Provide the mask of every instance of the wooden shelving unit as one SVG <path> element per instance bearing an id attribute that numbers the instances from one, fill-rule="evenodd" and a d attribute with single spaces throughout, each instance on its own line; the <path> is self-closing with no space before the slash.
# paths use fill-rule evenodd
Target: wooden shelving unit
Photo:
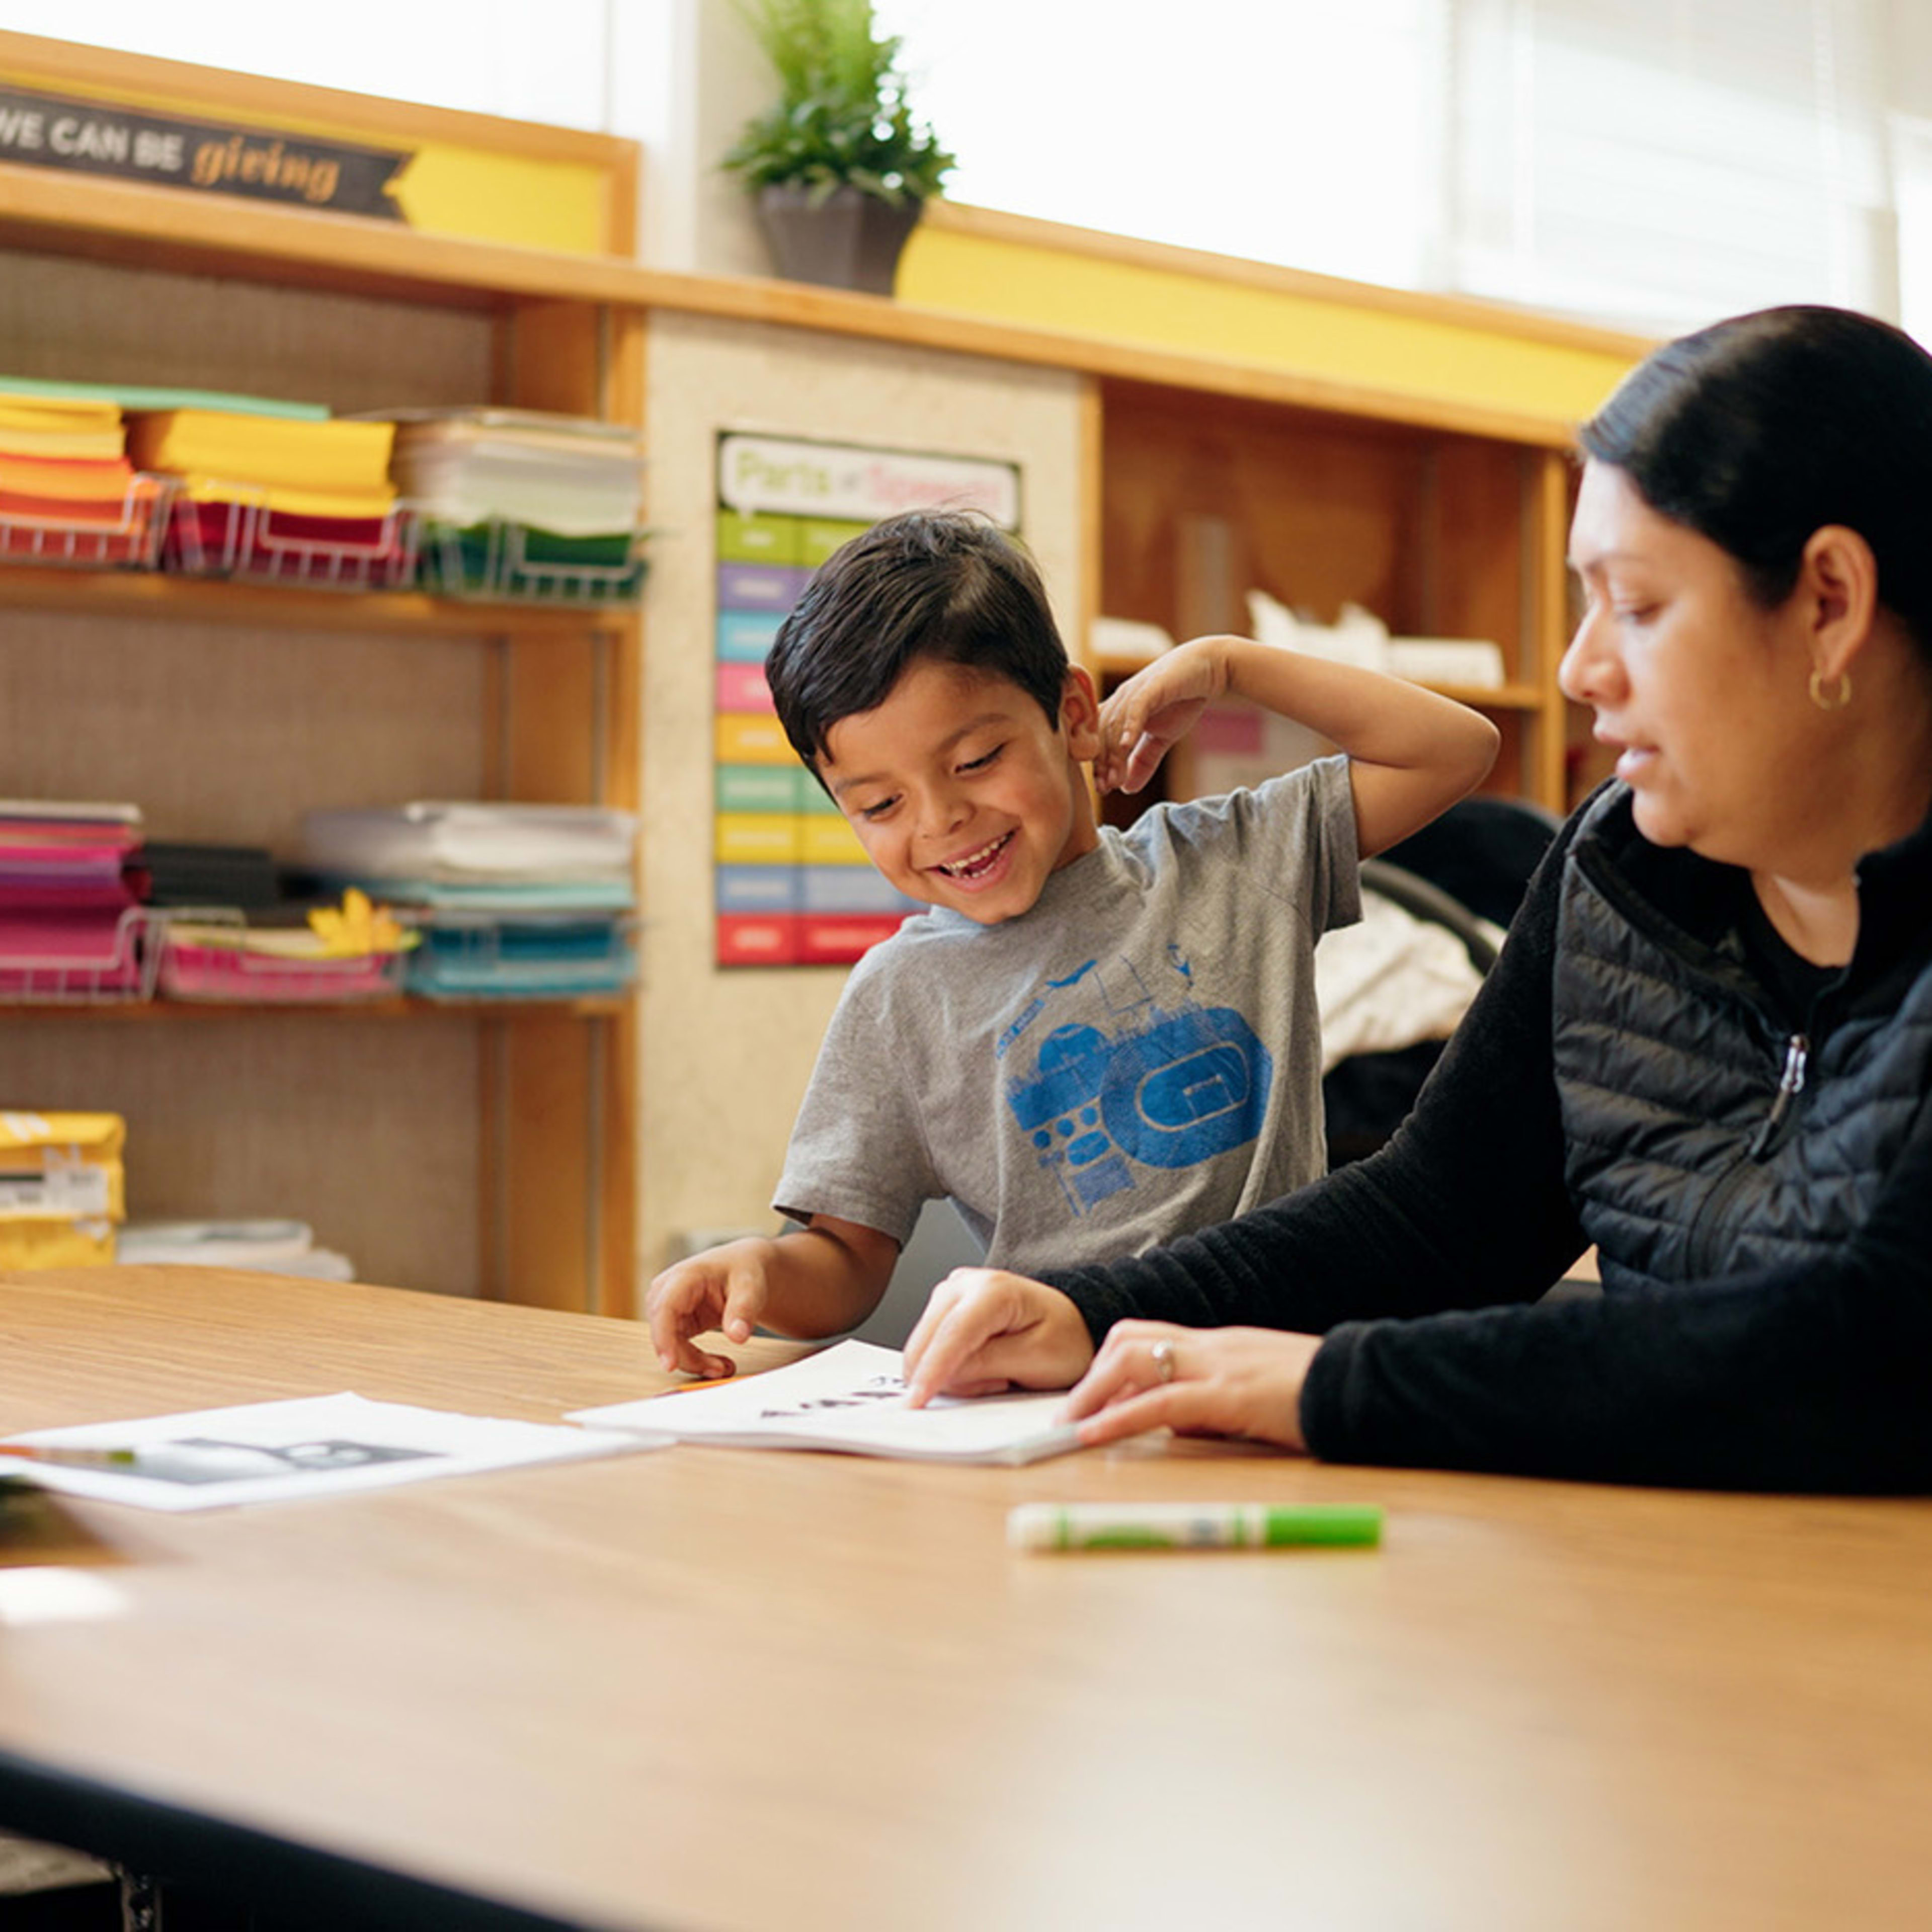
<path id="1" fill-rule="evenodd" d="M 1504 741 L 1490 788 L 1561 810 L 1564 804 L 1565 704 L 1555 680 L 1563 639 L 1563 551 L 1569 494 L 1568 457 L 1548 444 L 1424 421 L 1411 424 L 1164 385 L 1101 380 L 1097 386 L 1097 597 L 1107 614 L 1158 623 L 1176 636 L 1249 628 L 1244 593 L 1255 587 L 1328 623 L 1349 602 L 1374 611 L 1396 634 L 1481 638 L 1501 646 L 1508 673 L 1501 687 L 1437 687 L 1496 718 Z"/>
<path id="2" fill-rule="evenodd" d="M 310 590 L 134 571 L 94 571 L 11 564 L 0 566 L 0 608 L 43 610 L 148 623 L 205 623 L 252 628 L 448 637 L 499 634 L 525 639 L 579 638 L 587 633 L 620 637 L 634 623 L 635 610 L 617 607 L 592 609 L 443 598 L 416 592 Z"/>
<path id="3" fill-rule="evenodd" d="M 130 1204 L 142 1216 L 293 1214 L 350 1255 L 364 1279 L 580 1310 L 628 1314 L 634 1303 L 636 1020 L 630 999 L 543 1003 L 391 1001 L 334 1009 L 12 1005 L 0 1008 L 0 1105 L 113 1108 L 128 1115 Z M 302 808 L 463 796 L 635 806 L 641 626 L 638 611 L 242 585 L 162 574 L 0 567 L 0 789 L 13 796 L 130 799 L 144 807 L 151 836 L 235 839 L 290 851 Z M 611 259 L 412 234 L 395 226 L 0 166 L 0 369 L 62 380 L 161 383 L 298 397 L 342 410 L 488 403 L 640 422 L 641 312 L 612 298 L 634 215 L 635 152 L 628 143 L 560 134 L 576 163 L 610 171 Z M 298 113 L 304 91 L 236 80 L 235 112 Z"/>

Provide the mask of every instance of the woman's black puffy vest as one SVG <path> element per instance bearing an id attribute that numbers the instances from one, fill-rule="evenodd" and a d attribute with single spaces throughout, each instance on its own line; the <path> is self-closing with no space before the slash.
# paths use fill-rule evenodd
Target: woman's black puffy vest
<path id="1" fill-rule="evenodd" d="M 1554 992 L 1554 1058 L 1568 1145 L 1567 1179 L 1586 1233 L 1598 1244 L 1606 1290 L 1712 1279 L 1803 1257 L 1844 1240 L 1865 1221 L 1932 1079 L 1932 968 L 1922 966 L 1932 884 L 1926 862 L 1927 830 L 1861 865 L 1861 935 L 1852 965 L 1819 1004 L 1815 1040 L 1782 1020 L 1711 912 L 1738 890 L 1738 874 L 1684 853 L 1648 847 L 1630 824 L 1628 790 L 1616 785 L 1600 797 L 1578 830 L 1564 879 Z"/>

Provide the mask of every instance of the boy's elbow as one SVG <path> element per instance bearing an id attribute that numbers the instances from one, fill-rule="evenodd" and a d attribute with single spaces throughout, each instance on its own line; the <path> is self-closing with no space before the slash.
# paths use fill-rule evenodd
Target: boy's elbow
<path id="1" fill-rule="evenodd" d="M 1466 732 L 1466 750 L 1457 767 L 1458 788 L 1454 795 L 1459 798 L 1472 791 L 1488 777 L 1495 764 L 1502 746 L 1502 733 L 1495 722 L 1481 713 L 1470 712 L 1471 728 Z"/>

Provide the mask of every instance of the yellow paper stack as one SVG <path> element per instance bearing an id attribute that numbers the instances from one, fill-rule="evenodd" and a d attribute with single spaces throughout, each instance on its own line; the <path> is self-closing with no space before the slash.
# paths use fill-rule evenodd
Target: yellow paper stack
<path id="1" fill-rule="evenodd" d="M 388 473 L 395 426 L 391 422 L 315 420 L 213 410 L 178 409 L 131 412 L 129 420 L 128 451 L 140 468 L 179 476 L 188 499 L 197 503 L 245 500 L 291 516 L 352 520 L 382 518 L 392 508 L 395 494 Z"/>
<path id="2" fill-rule="evenodd" d="M 125 453 L 122 412 L 114 403 L 87 398 L 66 398 L 9 393 L 0 377 L 0 510 L 28 516 L 61 515 L 103 522 L 118 518 L 134 477 Z"/>
<path id="3" fill-rule="evenodd" d="M 115 1260 L 115 1228 L 124 1217 L 124 1119 L 110 1113 L 0 1112 L 0 1268 L 27 1269 L 108 1264 Z"/>

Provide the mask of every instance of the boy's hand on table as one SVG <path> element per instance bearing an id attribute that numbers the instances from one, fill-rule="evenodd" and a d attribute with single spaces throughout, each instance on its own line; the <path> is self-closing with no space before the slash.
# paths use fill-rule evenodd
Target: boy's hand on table
<path id="1" fill-rule="evenodd" d="M 938 1394 L 965 1396 L 997 1394 L 1015 1387 L 1046 1390 L 1067 1387 L 1080 1377 L 1094 1353 L 1084 1319 L 1070 1299 L 1054 1288 L 1004 1270 L 969 1268 L 954 1270 L 937 1286 L 904 1347 L 905 1376 L 910 1403 L 920 1407 Z"/>
<path id="2" fill-rule="evenodd" d="M 735 1342 L 748 1340 L 765 1308 L 769 1293 L 768 1269 L 778 1244 L 772 1240 L 752 1237 L 711 1249 L 676 1264 L 655 1277 L 647 1292 L 645 1315 L 662 1366 L 710 1378 L 730 1376 L 736 1366 L 730 1358 L 698 1348 L 691 1338 L 702 1333 L 719 1330 Z"/>

